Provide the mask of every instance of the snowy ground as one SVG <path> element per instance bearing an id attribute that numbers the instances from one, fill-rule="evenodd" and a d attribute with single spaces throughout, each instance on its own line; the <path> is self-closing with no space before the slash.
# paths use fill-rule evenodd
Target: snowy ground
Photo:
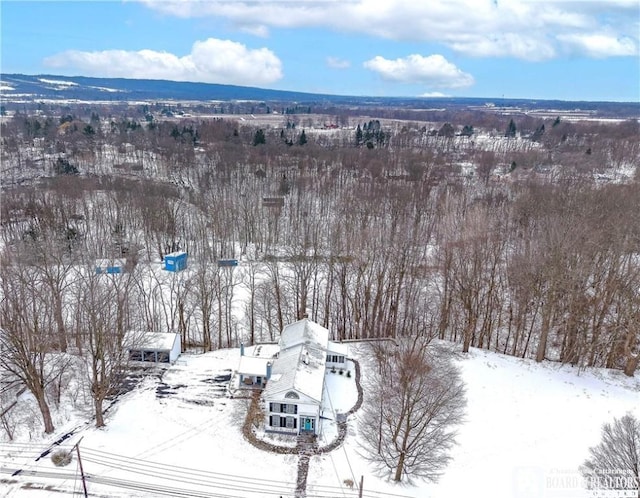
<path id="1" fill-rule="evenodd" d="M 298 460 L 296 456 L 278 455 L 258 451 L 244 440 L 240 432 L 247 402 L 243 399 L 226 397 L 224 387 L 231 370 L 238 364 L 239 352 L 236 348 L 202 355 L 184 355 L 161 376 L 148 377 L 135 390 L 125 395 L 107 415 L 107 427 L 99 430 L 73 419 L 51 438 L 0 444 L 3 496 L 63 496 L 81 492 L 76 459 L 67 467 L 55 468 L 49 456 L 35 459 L 70 428 L 81 428 L 60 446 L 69 449 L 82 437 L 80 449 L 90 495 L 99 496 L 215 496 L 234 497 L 293 496 Z M 461 428 L 451 464 L 438 484 L 397 485 L 371 474 L 358 443 L 356 416 L 352 417 L 345 445 L 330 454 L 311 458 L 307 490 L 309 496 L 358 496 L 342 484 L 346 478 L 357 482 L 364 475 L 364 497 L 458 497 L 467 496 L 528 498 L 533 497 L 590 497 L 580 486 L 577 469 L 587 455 L 588 447 L 598 443 L 601 424 L 630 411 L 640 418 L 640 380 L 613 371 L 599 370 L 580 372 L 573 368 L 547 363 L 541 364 L 474 349 L 459 362 L 468 388 L 467 422 Z M 344 375 L 327 373 L 327 386 L 334 409 L 345 412 L 356 400 L 355 383 Z M 356 350 L 366 376 L 366 356 L 363 348 Z M 29 475 L 30 471 L 56 473 L 49 476 Z M 333 436 L 329 429 L 321 445 Z M 19 476 L 10 476 L 17 469 L 23 469 Z"/>

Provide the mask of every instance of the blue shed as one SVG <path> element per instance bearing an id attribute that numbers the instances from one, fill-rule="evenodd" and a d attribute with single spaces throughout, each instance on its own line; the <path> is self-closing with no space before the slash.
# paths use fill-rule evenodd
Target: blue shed
<path id="1" fill-rule="evenodd" d="M 164 269 L 168 271 L 174 272 L 178 272 L 183 270 L 187 268 L 187 259 L 188 255 L 187 252 L 181 251 L 170 253 L 164 256 Z"/>
<path id="2" fill-rule="evenodd" d="M 218 267 L 234 267 L 238 266 L 238 260 L 236 259 L 221 259 L 219 260 L 218 261 Z"/>
<path id="3" fill-rule="evenodd" d="M 95 261 L 95 274 L 117 274 L 124 273 L 125 269 L 126 261 L 125 259 L 101 259 Z"/>

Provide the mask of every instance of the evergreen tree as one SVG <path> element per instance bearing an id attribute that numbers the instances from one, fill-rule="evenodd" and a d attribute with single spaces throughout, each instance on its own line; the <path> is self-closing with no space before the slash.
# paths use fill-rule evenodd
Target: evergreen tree
<path id="1" fill-rule="evenodd" d="M 302 130 L 302 132 L 298 140 L 298 145 L 302 146 L 306 144 L 307 142 L 307 138 L 304 130 Z"/>
<path id="2" fill-rule="evenodd" d="M 516 135 L 516 126 L 512 118 L 509 123 L 505 133 L 505 137 L 514 138 Z"/>
<path id="3" fill-rule="evenodd" d="M 262 144 L 266 144 L 266 138 L 263 129 L 258 129 L 255 133 L 253 141 L 253 145 L 256 146 Z"/>
<path id="4" fill-rule="evenodd" d="M 358 125 L 356 131 L 356 140 L 355 138 L 356 146 L 357 146 L 361 145 L 363 141 L 363 133 L 361 128 L 359 124 Z"/>
<path id="5" fill-rule="evenodd" d="M 462 130 L 461 135 L 461 136 L 470 137 L 474 134 L 474 129 L 472 125 L 465 125 Z"/>
<path id="6" fill-rule="evenodd" d="M 288 195 L 290 193 L 291 187 L 290 183 L 287 179 L 286 175 L 284 174 L 283 173 L 280 183 L 278 193 L 282 196 Z"/>
<path id="7" fill-rule="evenodd" d="M 446 137 L 451 138 L 455 135 L 455 130 L 452 124 L 450 123 L 445 123 L 440 129 L 438 132 L 438 136 Z"/>
<path id="8" fill-rule="evenodd" d="M 79 175 L 79 170 L 66 159 L 59 157 L 56 162 L 54 166 L 54 170 L 56 174 L 61 175 Z"/>

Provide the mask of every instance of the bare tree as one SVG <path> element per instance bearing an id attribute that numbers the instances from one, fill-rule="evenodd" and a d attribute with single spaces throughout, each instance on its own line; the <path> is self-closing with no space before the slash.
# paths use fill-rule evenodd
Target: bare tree
<path id="1" fill-rule="evenodd" d="M 613 424 L 605 423 L 602 428 L 602 438 L 599 444 L 589 449 L 590 456 L 583 464 L 580 469 L 588 484 L 593 489 L 628 490 L 635 490 L 640 498 L 640 421 L 629 413 L 619 418 L 614 419 Z"/>
<path id="2" fill-rule="evenodd" d="M 368 457 L 380 473 L 391 473 L 395 481 L 416 477 L 436 482 L 450 459 L 449 451 L 455 443 L 454 427 L 462 422 L 465 404 L 464 386 L 459 373 L 448 354 L 428 348 L 429 340 L 422 335 L 401 340 L 396 347 L 379 348 L 374 355 L 378 364 L 370 378 L 367 392 L 371 394 L 366 401 L 360 427 Z"/>
<path id="3" fill-rule="evenodd" d="M 248 301 L 245 305 L 245 314 L 248 321 L 249 333 L 249 344 L 255 344 L 257 327 L 256 313 L 257 303 L 257 291 L 261 277 L 262 277 L 260 265 L 254 262 L 247 264 L 244 268 L 240 278 L 249 294 Z M 260 340 L 262 340 L 262 331 L 260 331 Z"/>
<path id="4" fill-rule="evenodd" d="M 0 367 L 12 377 L 20 381 L 33 395 L 37 402 L 43 420 L 45 432 L 50 433 L 55 430 L 47 397 L 47 386 L 59 376 L 60 372 L 66 368 L 69 363 L 69 357 L 63 353 L 56 352 L 57 338 L 55 321 L 56 305 L 49 294 L 41 290 L 36 273 L 37 269 L 21 264 L 17 261 L 11 266 L 8 259 L 2 258 L 3 267 L 11 267 L 2 278 L 2 299 L 0 306 Z"/>
<path id="5" fill-rule="evenodd" d="M 187 282 L 187 290 L 189 298 L 195 308 L 197 317 L 201 327 L 200 337 L 194 340 L 197 342 L 201 342 L 205 351 L 212 351 L 214 346 L 212 338 L 213 331 L 215 327 L 215 318 L 216 288 L 218 287 L 219 273 L 218 268 L 207 262 L 194 265 L 193 274 Z M 188 342 L 187 338 L 183 335 L 184 347 L 186 347 Z"/>
<path id="6" fill-rule="evenodd" d="M 128 354 L 123 345 L 123 339 L 128 323 L 128 293 L 130 286 L 128 282 L 130 274 L 118 275 L 96 274 L 88 271 L 80 278 L 78 288 L 77 322 L 83 328 L 82 335 L 85 339 L 85 356 L 90 393 L 94 403 L 94 413 L 97 427 L 104 427 L 103 403 L 119 384 L 128 360 Z"/>

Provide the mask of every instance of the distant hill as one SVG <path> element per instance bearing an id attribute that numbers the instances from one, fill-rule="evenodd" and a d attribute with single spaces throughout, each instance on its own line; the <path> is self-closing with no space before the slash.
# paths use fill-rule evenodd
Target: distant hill
<path id="1" fill-rule="evenodd" d="M 298 101 L 323 100 L 329 96 L 239 86 L 202 83 L 180 82 L 164 80 L 150 80 L 115 78 L 97 78 L 78 76 L 0 74 L 2 96 L 9 101 L 13 95 L 35 100 L 42 99 L 53 99 L 57 100 L 68 99 L 94 101 L 122 101 L 155 99 L 190 100 L 200 101 L 216 100 Z M 331 96 L 331 100 L 343 98 Z"/>
<path id="2" fill-rule="evenodd" d="M 43 100 L 109 102 L 169 100 L 186 101 L 222 101 L 245 100 L 264 102 L 296 102 L 302 104 L 377 106 L 392 106 L 419 109 L 433 108 L 478 107 L 490 106 L 529 109 L 579 110 L 597 111 L 599 115 L 611 115 L 636 118 L 640 116 L 640 103 L 604 102 L 578 102 L 524 99 L 474 98 L 447 97 L 443 98 L 349 96 L 344 96 L 298 92 L 219 84 L 116 78 L 99 78 L 76 76 L 7 74 L 0 74 L 0 93 L 3 103 L 36 102 Z"/>

